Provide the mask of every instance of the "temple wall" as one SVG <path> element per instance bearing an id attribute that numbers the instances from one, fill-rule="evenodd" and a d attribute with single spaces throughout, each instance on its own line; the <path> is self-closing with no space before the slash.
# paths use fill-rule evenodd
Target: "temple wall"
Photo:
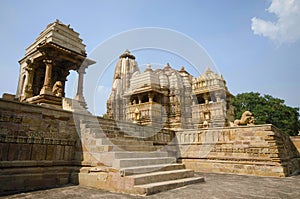
<path id="1" fill-rule="evenodd" d="M 0 191 L 0 195 L 17 192 L 64 185 L 76 181 L 78 171 L 81 159 L 81 148 L 80 144 L 71 112 L 48 108 L 35 105 L 21 103 L 0 99 Z"/>
<path id="2" fill-rule="evenodd" d="M 178 144 L 176 148 L 180 150 L 179 160 L 185 164 L 187 168 L 192 169 L 198 172 L 204 172 L 231 173 L 264 176 L 272 176 L 281 177 L 288 176 L 300 169 L 300 155 L 290 138 L 272 125 L 257 125 L 255 126 L 217 128 L 195 131 L 197 130 L 184 130 L 176 132 L 176 135 Z"/>

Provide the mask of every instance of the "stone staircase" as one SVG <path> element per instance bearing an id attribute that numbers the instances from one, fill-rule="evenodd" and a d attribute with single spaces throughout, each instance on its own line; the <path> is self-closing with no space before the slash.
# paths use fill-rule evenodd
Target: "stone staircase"
<path id="1" fill-rule="evenodd" d="M 185 168 L 183 164 L 176 163 L 176 157 L 170 157 L 167 151 L 161 151 L 160 147 L 154 146 L 152 141 L 148 141 L 138 136 L 130 136 L 126 135 L 121 131 L 119 126 L 113 121 L 106 120 L 100 124 L 96 122 L 82 121 L 80 125 L 82 134 L 81 137 L 84 150 L 83 151 L 83 164 L 92 166 L 81 170 L 79 184 L 86 186 L 90 186 L 118 192 L 123 192 L 131 194 L 146 195 L 153 194 L 158 192 L 176 188 L 190 184 L 204 181 L 204 177 L 194 177 L 194 171 Z M 105 172 L 107 176 L 103 179 L 107 180 L 105 184 L 97 179 L 105 176 Z M 129 125 L 129 129 L 134 127 Z"/>

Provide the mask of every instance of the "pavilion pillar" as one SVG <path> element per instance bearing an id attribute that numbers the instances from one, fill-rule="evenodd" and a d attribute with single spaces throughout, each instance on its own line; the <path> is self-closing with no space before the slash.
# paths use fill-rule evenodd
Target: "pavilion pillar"
<path id="1" fill-rule="evenodd" d="M 78 76 L 78 82 L 77 93 L 75 97 L 76 100 L 84 102 L 83 91 L 84 73 L 85 75 L 85 67 L 81 67 L 77 70 Z"/>
<path id="2" fill-rule="evenodd" d="M 45 59 L 43 62 L 45 63 L 46 67 L 44 82 L 43 86 L 40 92 L 40 94 L 45 94 L 52 95 L 51 82 L 52 71 L 53 61 L 48 59 Z"/>
<path id="3" fill-rule="evenodd" d="M 138 104 L 141 104 L 142 102 L 142 96 L 140 95 L 138 95 Z"/>
<path id="4" fill-rule="evenodd" d="M 204 101 L 205 99 L 205 104 L 209 104 L 209 94 L 208 93 L 204 93 L 203 96 Z"/>
<path id="5" fill-rule="evenodd" d="M 149 102 L 153 102 L 153 94 L 152 93 L 148 93 Z"/>
<path id="6" fill-rule="evenodd" d="M 33 90 L 32 85 L 33 81 L 34 71 L 35 69 L 31 66 L 30 65 L 25 68 L 26 72 L 26 78 L 24 86 L 24 99 L 28 98 L 33 96 Z"/>

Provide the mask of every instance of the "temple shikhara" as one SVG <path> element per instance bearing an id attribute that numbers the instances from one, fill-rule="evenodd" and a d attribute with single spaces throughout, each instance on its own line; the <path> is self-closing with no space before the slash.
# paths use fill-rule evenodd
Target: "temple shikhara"
<path id="1" fill-rule="evenodd" d="M 226 86 L 226 82 L 222 76 L 213 72 L 208 68 L 200 77 L 196 78 L 187 72 L 182 66 L 180 70 L 173 69 L 167 62 L 165 68 L 153 70 L 149 63 L 145 71 L 141 72 L 134 57 L 127 49 L 119 58 L 114 73 L 112 91 L 107 103 L 107 116 L 111 119 L 129 121 L 143 125 L 162 125 L 169 128 L 192 128 L 215 127 L 220 127 L 229 126 L 229 121 L 233 121 L 234 117 L 233 112 L 233 108 L 229 102 L 232 96 Z"/>
<path id="2" fill-rule="evenodd" d="M 167 63 L 163 68 L 153 69 L 149 63 L 144 71 L 140 70 L 135 56 L 129 50 L 114 56 L 119 57 L 112 78 L 112 89 L 106 104 L 98 104 L 98 106 L 106 106 L 107 112 L 105 117 L 94 115 L 87 111 L 87 104 L 84 97 L 84 81 L 90 81 L 84 75 L 89 67 L 103 67 L 96 64 L 97 60 L 92 60 L 87 57 L 84 44 L 78 33 L 69 26 L 57 20 L 46 27 L 26 50 L 25 55 L 19 62 L 20 68 L 19 77 L 18 84 L 16 94 L 4 94 L 0 101 L 0 196 L 21 192 L 49 188 L 71 184 L 143 196 L 184 186 L 195 183 L 205 183 L 205 178 L 193 172 L 226 173 L 248 175 L 280 177 L 291 176 L 300 169 L 300 136 L 290 137 L 271 124 L 255 125 L 255 116 L 249 110 L 244 112 L 241 118 L 234 118 L 234 108 L 229 102 L 234 97 L 229 91 L 223 76 L 208 68 L 198 77 L 194 77 L 183 66 L 178 70 Z M 70 70 L 78 73 L 77 92 L 73 98 L 66 98 L 65 87 Z"/>

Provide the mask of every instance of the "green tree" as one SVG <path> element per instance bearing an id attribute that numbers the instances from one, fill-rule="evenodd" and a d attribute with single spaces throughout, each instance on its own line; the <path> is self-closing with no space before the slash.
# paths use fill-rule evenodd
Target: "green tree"
<path id="1" fill-rule="evenodd" d="M 252 112 L 255 117 L 255 124 L 272 124 L 279 128 L 283 131 L 290 135 L 297 135 L 300 128 L 299 112 L 299 108 L 293 108 L 288 106 L 284 104 L 284 100 L 272 97 L 271 95 L 263 95 L 263 97 L 260 93 L 254 92 L 244 93 L 236 95 L 236 97 L 231 100 L 231 104 L 235 107 L 235 117 L 240 118 L 243 112 L 248 110 Z"/>

